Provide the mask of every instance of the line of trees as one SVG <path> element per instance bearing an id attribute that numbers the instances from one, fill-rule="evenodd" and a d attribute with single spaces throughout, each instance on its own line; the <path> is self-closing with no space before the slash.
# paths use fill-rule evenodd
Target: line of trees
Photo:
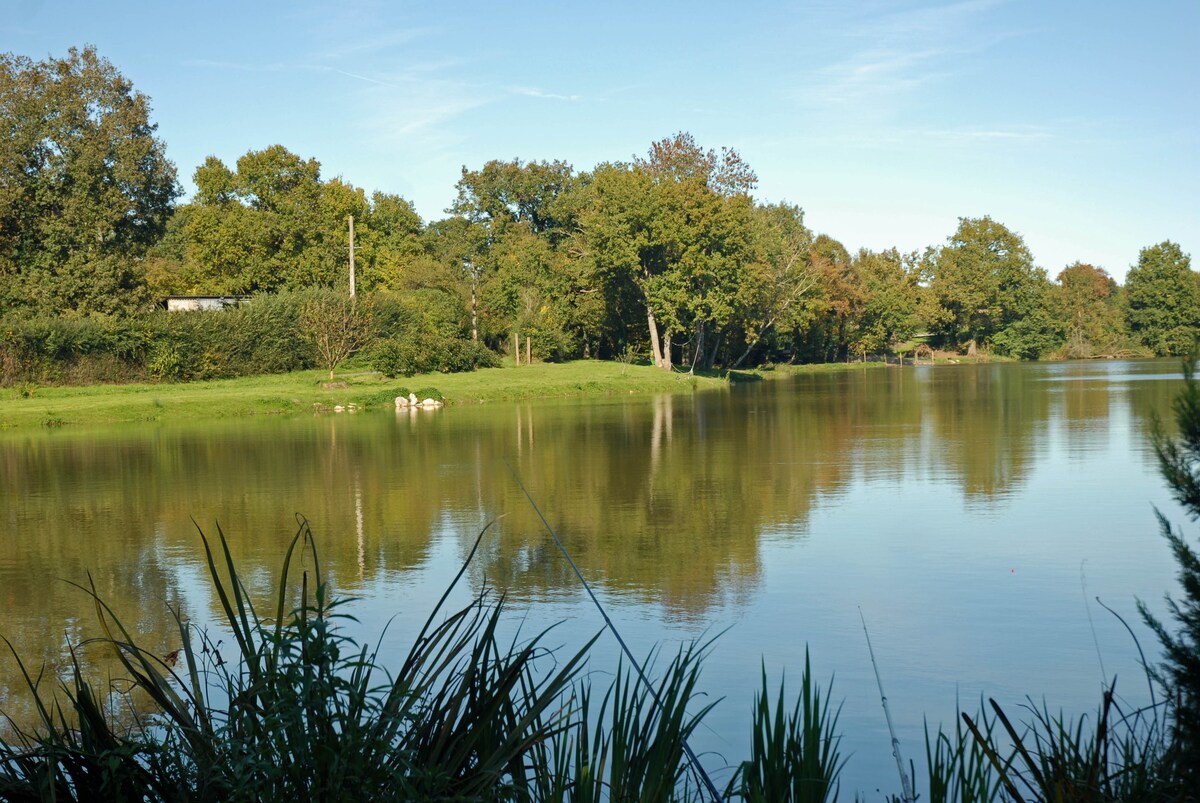
<path id="1" fill-rule="evenodd" d="M 664 368 L 734 367 L 780 361 L 830 361 L 907 351 L 919 341 L 960 353 L 981 349 L 1026 359 L 1124 353 L 1182 354 L 1200 331 L 1200 280 L 1177 243 L 1165 242 L 1144 248 L 1122 287 L 1101 267 L 1075 263 L 1050 280 L 1018 234 L 989 217 L 963 218 L 944 244 L 916 253 L 862 250 L 852 254 L 835 239 L 808 229 L 801 207 L 755 199 L 756 175 L 735 150 L 704 148 L 684 132 L 653 143 L 644 155 L 579 172 L 563 161 L 497 160 L 461 173 L 456 199 L 442 220 L 424 222 L 406 199 L 321 176 L 320 164 L 277 145 L 247 152 L 231 166 L 212 156 L 194 171 L 195 196 L 185 203 L 144 97 L 92 48 L 40 62 L 9 54 L 0 57 L 0 265 L 0 314 L 11 332 L 38 316 L 139 318 L 169 294 L 270 294 L 347 288 L 348 217 L 354 216 L 359 287 L 367 298 L 382 299 L 406 321 L 390 334 L 429 345 L 458 340 L 504 351 L 516 332 L 530 338 L 539 359 L 642 357 Z"/>

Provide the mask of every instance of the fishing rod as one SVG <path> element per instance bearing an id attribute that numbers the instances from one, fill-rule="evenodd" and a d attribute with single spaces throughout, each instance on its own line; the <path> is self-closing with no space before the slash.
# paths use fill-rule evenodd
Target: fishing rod
<path id="1" fill-rule="evenodd" d="M 902 787 L 905 803 L 915 803 L 916 799 L 911 783 L 904 769 L 903 761 L 900 750 L 900 744 L 895 731 L 887 699 L 883 689 L 882 683 L 863 613 L 859 605 L 859 611 L 867 643 L 871 661 L 873 667 L 892 744 L 893 752 L 897 765 Z"/>
<path id="2" fill-rule="evenodd" d="M 536 503 L 514 468 L 508 464 L 509 470 L 535 512 L 559 549 L 602 617 L 607 627 L 615 637 L 623 652 L 634 668 L 639 678 L 660 710 L 666 710 L 655 688 L 644 672 L 640 663 L 635 657 L 564 545 Z M 691 765 L 700 778 L 715 803 L 724 803 L 723 797 L 703 767 L 687 740 L 683 737 L 682 745 Z"/>

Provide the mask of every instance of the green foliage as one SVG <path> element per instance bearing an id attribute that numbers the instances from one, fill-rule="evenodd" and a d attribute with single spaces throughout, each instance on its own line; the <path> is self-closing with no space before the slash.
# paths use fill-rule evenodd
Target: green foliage
<path id="1" fill-rule="evenodd" d="M 862 249 L 853 259 L 853 269 L 861 289 L 862 298 L 853 327 L 856 336 L 851 346 L 853 351 L 860 354 L 885 353 L 898 341 L 907 340 L 917 330 L 917 283 L 918 275 L 916 254 L 902 255 L 895 249 L 877 253 Z"/>
<path id="2" fill-rule="evenodd" d="M 161 235 L 178 191 L 173 168 L 149 118 L 149 100 L 91 47 L 69 51 L 67 57 L 36 62 L 11 54 L 0 54 L 0 168 L 0 315 L 19 307 L 43 312 L 130 313 L 148 302 L 137 261 Z"/>
<path id="3" fill-rule="evenodd" d="M 1190 255 L 1183 253 L 1179 245 L 1169 241 L 1142 249 L 1137 264 L 1129 270 L 1126 279 L 1126 290 L 1128 298 L 1128 324 L 1131 335 L 1158 355 L 1183 355 L 1189 353 L 1200 330 L 1200 277 L 1190 269 Z"/>
<path id="4" fill-rule="evenodd" d="M 960 347 L 973 343 L 980 346 L 988 345 L 999 334 L 1023 319 L 1034 317 L 1035 321 L 1007 334 L 1000 341 L 1006 348 L 1028 353 L 1042 350 L 1042 340 L 1052 336 L 1038 331 L 1043 328 L 1035 317 L 1046 304 L 1049 284 L 1044 272 L 1034 266 L 1032 256 L 1021 237 L 989 217 L 962 218 L 958 229 L 945 246 L 926 255 L 924 267 L 932 299 L 928 312 L 929 324 L 948 347 Z"/>
<path id="5" fill-rule="evenodd" d="M 661 368 L 737 368 L 747 362 L 832 361 L 887 352 L 925 326 L 948 349 L 979 348 L 1028 359 L 1121 352 L 1131 343 L 1158 354 L 1183 354 L 1200 328 L 1200 283 L 1177 245 L 1167 242 L 1143 251 L 1124 295 L 1100 269 L 1072 265 L 1052 287 L 1019 236 L 988 217 L 963 219 L 944 247 L 928 250 L 922 263 L 893 249 L 851 256 L 837 239 L 808 230 L 799 206 L 755 203 L 756 174 L 732 148 L 705 149 L 686 131 L 656 141 L 639 157 L 578 173 L 564 161 L 493 160 L 461 174 L 450 218 L 425 225 L 409 200 L 322 177 L 320 163 L 277 144 L 245 153 L 231 166 L 212 156 L 194 170 L 195 197 L 175 209 L 175 174 L 149 120 L 148 101 L 91 48 L 39 63 L 14 55 L 0 56 L 0 110 L 7 135 L 0 143 L 0 317 L 14 313 L 133 316 L 169 294 L 234 295 L 345 289 L 348 284 L 350 218 L 354 220 L 357 290 L 404 298 L 405 319 L 374 327 L 384 341 L 377 354 L 382 371 L 453 370 L 481 363 L 488 353 L 458 342 L 468 337 L 502 353 L 516 334 L 530 338 L 538 361 L 618 357 L 633 348 Z M 62 379 L 127 378 L 142 370 L 159 377 L 230 375 L 222 349 L 156 341 L 133 361 L 99 350 L 94 357 L 45 357 L 41 369 Z M 328 367 L 338 362 L 325 346 L 315 345 Z"/>
<path id="6" fill-rule="evenodd" d="M 371 368 L 389 377 L 406 376 L 427 373 L 453 373 L 473 370 L 482 367 L 496 367 L 499 363 L 499 358 L 482 344 L 464 339 L 442 339 L 435 336 L 419 335 L 414 338 L 396 338 L 380 341 L 373 347 L 370 362 Z"/>
<path id="7" fill-rule="evenodd" d="M 91 384 L 97 382 L 129 381 L 136 374 L 136 367 L 152 349 L 153 331 L 144 318 L 131 319 L 106 316 L 76 317 L 43 315 L 13 316 L 0 325 L 4 337 L 0 341 L 0 384 L 9 385 L 34 382 Z"/>
<path id="8" fill-rule="evenodd" d="M 1166 656 L 1159 676 L 1171 700 L 1177 768 L 1186 780 L 1193 795 L 1200 793 L 1200 765 L 1194 760 L 1200 753 L 1200 555 L 1162 514 L 1158 514 L 1161 533 L 1168 542 L 1178 567 L 1178 580 L 1183 592 L 1181 601 L 1167 596 L 1167 606 L 1176 628 L 1173 632 L 1161 621 L 1152 615 L 1144 604 L 1138 603 L 1142 616 L 1158 637 Z M 1200 386 L 1195 377 L 1196 351 L 1183 364 L 1185 387 L 1172 404 L 1178 436 L 1169 436 L 1159 422 L 1155 421 L 1153 440 L 1161 472 L 1172 494 L 1193 520 L 1200 518 Z"/>
<path id="9" fill-rule="evenodd" d="M 470 340 L 467 331 L 466 314 L 459 296 L 441 289 L 425 288 L 416 290 L 380 295 L 375 305 L 375 323 L 378 339 L 370 351 L 369 362 L 372 368 L 390 377 L 435 372 L 450 373 L 468 371 L 481 367 L 493 367 L 499 363 L 496 355 L 479 342 Z"/>
<path id="10" fill-rule="evenodd" d="M 1064 328 L 1061 319 L 1055 317 L 1047 305 L 1041 303 L 1028 314 L 1017 318 L 995 334 L 992 343 L 998 353 L 1027 360 L 1035 360 L 1049 354 L 1061 345 L 1063 341 Z"/>
<path id="11" fill-rule="evenodd" d="M 519 160 L 505 162 L 493 160 L 488 162 L 479 171 L 462 170 L 462 177 L 457 185 L 458 196 L 450 211 L 476 223 L 485 222 L 499 231 L 510 224 L 526 224 L 533 233 L 559 239 L 572 220 L 570 194 L 578 182 L 570 165 L 561 161 L 524 163 Z"/>
<path id="12" fill-rule="evenodd" d="M 175 313 L 158 312 L 152 319 L 159 328 L 154 349 L 146 366 L 151 376 L 158 379 L 181 380 L 210 379 L 283 372 L 312 367 L 318 361 L 313 346 L 304 336 L 300 321 L 301 310 L 311 299 L 311 294 L 258 295 L 236 307 L 220 310 L 204 310 Z"/>
<path id="13" fill-rule="evenodd" d="M 1045 706 L 1027 705 L 1031 717 L 1018 728 L 994 700 L 988 701 L 996 719 L 990 721 L 980 716 L 983 727 L 965 713 L 961 716 L 976 744 L 966 752 L 970 760 L 949 776 L 958 781 L 961 799 L 974 798 L 991 784 L 992 773 L 983 771 L 975 752 L 976 748 L 986 756 L 1005 799 L 1016 801 L 1035 800 L 1089 803 L 1111 803 L 1134 800 L 1161 801 L 1185 799 L 1167 763 L 1170 745 L 1163 728 L 1163 719 L 1153 710 L 1122 710 L 1114 695 L 1115 681 L 1105 691 L 1093 725 L 1084 717 L 1074 720 L 1051 714 Z M 960 733 L 958 750 L 962 753 Z"/>
<path id="14" fill-rule="evenodd" d="M 727 789 L 727 796 L 736 791 L 739 797 L 748 803 L 826 803 L 837 800 L 839 788 L 838 778 L 845 763 L 839 752 L 837 726 L 841 706 L 831 711 L 829 699 L 813 681 L 807 649 L 801 681 L 801 692 L 790 714 L 785 713 L 785 684 L 781 681 L 773 713 L 764 668 L 761 691 L 755 696 L 751 756 L 739 766 Z"/>
<path id="15" fill-rule="evenodd" d="M 446 399 L 437 388 L 425 386 L 414 391 L 419 401 L 423 401 L 425 399 L 432 399 L 436 401 L 443 401 Z"/>
<path id="16" fill-rule="evenodd" d="M 304 159 L 278 144 L 259 151 L 250 151 L 238 159 L 236 171 L 210 156 L 194 175 L 198 193 L 186 209 L 183 231 L 187 244 L 179 271 L 196 292 L 234 294 L 310 288 L 348 286 L 349 216 L 355 216 L 357 234 L 363 238 L 365 266 L 369 267 L 367 285 L 378 283 L 374 245 L 388 242 L 387 231 L 380 237 L 371 236 L 370 206 L 364 192 L 337 179 L 321 180 L 319 161 Z M 386 228 L 398 230 L 396 206 L 388 196 L 375 196 L 386 209 Z"/>

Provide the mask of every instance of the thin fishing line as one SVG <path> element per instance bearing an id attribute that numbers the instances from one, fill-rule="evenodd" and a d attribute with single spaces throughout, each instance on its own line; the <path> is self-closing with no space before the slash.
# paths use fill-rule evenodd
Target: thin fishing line
<path id="1" fill-rule="evenodd" d="M 607 627 L 615 637 L 623 652 L 634 668 L 640 680 L 646 687 L 661 711 L 664 707 L 653 685 L 643 671 L 640 663 L 634 656 L 563 543 L 536 503 L 514 468 L 506 462 L 507 467 L 539 518 L 573 571 L 602 617 Z M 707 773 L 685 738 L 682 741 L 684 750 L 692 766 L 716 803 L 724 803 L 724 799 Z"/>
<path id="2" fill-rule="evenodd" d="M 904 769 L 899 740 L 896 735 L 886 695 L 884 692 L 881 679 L 861 606 L 859 606 L 859 610 L 871 660 L 880 694 L 882 704 L 891 739 L 894 757 L 895 757 L 906 803 L 915 803 L 916 798 L 910 781 Z"/>

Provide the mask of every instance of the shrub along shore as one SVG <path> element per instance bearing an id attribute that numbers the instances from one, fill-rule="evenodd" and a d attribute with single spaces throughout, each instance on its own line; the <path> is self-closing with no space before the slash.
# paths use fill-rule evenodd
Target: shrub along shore
<path id="1" fill-rule="evenodd" d="M 714 372 L 703 374 L 671 373 L 646 365 L 592 360 L 555 364 L 538 364 L 481 369 L 467 373 L 419 375 L 392 379 L 370 370 L 347 370 L 330 381 L 327 371 L 315 370 L 241 378 L 180 383 L 150 383 L 72 387 L 43 387 L 28 385 L 0 390 L 0 430 L 48 427 L 190 421 L 264 415 L 332 414 L 336 407 L 364 409 L 392 407 L 396 396 L 414 392 L 420 399 L 435 393 L 451 405 L 545 398 L 585 397 L 686 392 L 723 387 L 730 382 L 813 371 L 863 369 L 863 363 L 780 367 L 774 371 Z"/>

